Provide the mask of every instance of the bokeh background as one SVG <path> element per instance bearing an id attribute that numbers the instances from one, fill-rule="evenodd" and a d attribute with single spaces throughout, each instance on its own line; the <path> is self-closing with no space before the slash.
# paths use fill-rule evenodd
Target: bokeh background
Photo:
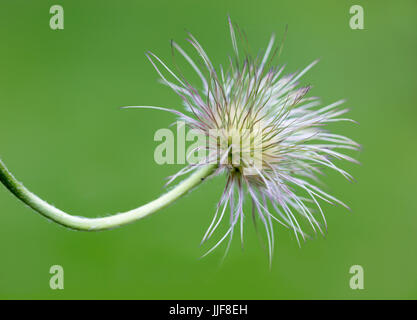
<path id="1" fill-rule="evenodd" d="M 267 0 L 209 1 L 182 0 L 172 1 L 83 1 L 77 0 L 31 1 L 1 0 L 0 8 L 0 155 L 16 176 L 32 190 L 57 206 L 77 215 L 95 216 L 131 209 L 156 197 L 162 192 L 165 177 L 177 171 L 181 166 L 158 166 L 153 159 L 155 131 L 172 123 L 173 115 L 151 110 L 120 111 L 118 107 L 125 105 L 156 105 L 182 108 L 180 98 L 157 82 L 157 74 L 144 55 L 149 49 L 171 63 L 170 38 L 189 49 L 185 40 L 187 29 L 195 35 L 217 65 L 225 62 L 232 49 L 227 24 L 227 14 L 246 31 L 253 52 L 265 48 L 272 31 L 281 39 L 287 24 L 289 29 L 280 63 L 287 63 L 287 73 L 299 70 L 318 57 L 322 60 L 301 82 L 314 85 L 311 94 L 322 97 L 325 104 L 346 97 L 351 117 L 361 123 L 337 125 L 337 132 L 353 138 L 363 145 L 363 152 L 354 154 L 363 165 L 344 165 L 358 180 L 353 184 L 326 170 L 326 189 L 349 204 L 352 212 L 339 207 L 325 206 L 329 229 L 326 237 L 319 236 L 299 248 L 292 233 L 276 225 L 276 248 L 272 268 L 268 267 L 267 255 L 258 240 L 250 219 L 246 225 L 245 247 L 242 252 L 237 236 L 225 261 L 221 263 L 224 247 L 203 259 L 198 259 L 209 247 L 199 248 L 200 240 L 210 222 L 224 184 L 223 176 L 212 179 L 170 207 L 140 222 L 110 232 L 86 233 L 70 231 L 47 221 L 27 208 L 4 189 L 0 187 L 0 298 L 9 299 L 386 299 L 417 299 L 417 150 L 416 107 L 417 1 L 355 1 Z M 49 267 L 62 264 L 65 272 L 65 290 L 52 291 L 49 287 Z M 49 8 L 56 3 L 64 7 L 65 30 L 52 31 L 49 27 Z M 361 3 L 365 12 L 365 30 L 350 30 L 349 7 Z M 351 290 L 349 268 L 356 264 L 362 265 L 365 272 L 365 290 Z"/>

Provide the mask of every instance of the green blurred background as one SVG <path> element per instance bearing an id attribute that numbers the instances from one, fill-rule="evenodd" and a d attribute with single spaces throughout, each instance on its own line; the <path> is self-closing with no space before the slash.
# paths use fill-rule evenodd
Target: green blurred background
<path id="1" fill-rule="evenodd" d="M 300 249 L 290 232 L 277 225 L 275 255 L 271 269 L 249 218 L 246 227 L 245 249 L 241 250 L 237 236 L 224 263 L 220 263 L 224 247 L 206 258 L 198 259 L 209 247 L 199 248 L 199 242 L 209 224 L 224 184 L 224 177 L 213 178 L 185 198 L 147 219 L 110 232 L 88 233 L 69 231 L 42 218 L 24 206 L 1 186 L 0 191 L 0 299 L 50 299 L 88 298 L 129 299 L 406 299 L 417 298 L 417 154 L 416 103 L 417 1 L 355 1 L 267 0 L 209 1 L 184 0 L 170 1 L 3 1 L 0 8 L 0 155 L 16 176 L 41 197 L 72 213 L 91 217 L 133 208 L 163 193 L 165 177 L 176 172 L 181 166 L 158 166 L 153 159 L 155 131 L 172 123 L 175 117 L 158 111 L 138 110 L 121 111 L 117 107 L 125 105 L 155 105 L 182 108 L 180 98 L 157 82 L 157 75 L 143 53 L 150 49 L 171 64 L 169 40 L 173 38 L 187 49 L 186 29 L 194 33 L 216 65 L 223 63 L 232 50 L 227 25 L 227 14 L 245 30 L 254 52 L 265 47 L 272 31 L 281 39 L 286 25 L 290 27 L 280 62 L 287 63 L 286 72 L 296 71 L 318 57 L 322 60 L 301 82 L 314 85 L 311 94 L 322 97 L 325 104 L 346 97 L 351 117 L 361 124 L 336 125 L 337 132 L 352 137 L 363 145 L 363 151 L 354 155 L 361 161 L 362 166 L 343 164 L 358 180 L 353 184 L 326 170 L 326 189 L 350 205 L 351 213 L 340 207 L 325 206 L 329 229 L 327 236 L 308 241 Z M 52 291 L 49 287 L 49 267 L 62 264 L 65 272 L 65 290 Z M 55 3 L 64 7 L 65 30 L 54 31 L 49 28 L 49 9 Z M 349 268 L 356 264 L 362 265 L 365 272 L 365 290 L 351 290 Z M 365 30 L 351 30 L 349 8 L 360 3 L 365 11 Z"/>

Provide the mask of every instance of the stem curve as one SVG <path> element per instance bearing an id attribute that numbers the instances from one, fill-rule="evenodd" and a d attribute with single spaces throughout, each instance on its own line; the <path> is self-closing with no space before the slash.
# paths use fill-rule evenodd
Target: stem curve
<path id="1" fill-rule="evenodd" d="M 61 225 L 71 229 L 82 231 L 98 231 L 111 229 L 122 226 L 143 218 L 167 206 L 188 192 L 203 181 L 216 170 L 217 165 L 211 164 L 203 167 L 195 172 L 172 189 L 158 198 L 144 205 L 132 210 L 122 213 L 118 213 L 107 217 L 89 218 L 71 215 L 54 207 L 31 192 L 21 183 L 19 182 L 7 168 L 4 163 L 0 160 L 0 180 L 5 187 L 19 199 L 27 205 L 45 217 Z"/>

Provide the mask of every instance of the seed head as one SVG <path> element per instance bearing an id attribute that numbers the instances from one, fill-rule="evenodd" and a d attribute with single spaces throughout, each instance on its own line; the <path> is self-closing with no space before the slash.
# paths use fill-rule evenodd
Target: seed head
<path id="1" fill-rule="evenodd" d="M 217 174 L 226 174 L 227 180 L 213 219 L 202 241 L 209 239 L 223 220 L 229 207 L 229 224 L 226 232 L 206 254 L 208 254 L 229 237 L 228 251 L 235 229 L 238 225 L 243 244 L 243 224 L 247 215 L 243 206 L 246 196 L 251 201 L 253 222 L 260 220 L 266 231 L 269 256 L 271 259 L 274 248 L 274 220 L 294 232 L 296 239 L 300 244 L 300 237 L 305 240 L 307 235 L 302 229 L 299 219 L 304 218 L 314 231 L 323 233 L 327 229 L 325 217 L 320 205 L 320 201 L 347 206 L 315 185 L 323 167 L 334 169 L 350 181 L 351 175 L 336 165 L 334 159 L 358 162 L 339 150 L 357 150 L 360 146 L 349 138 L 326 131 L 328 123 L 353 120 L 341 117 L 349 110 L 339 107 L 344 101 L 339 101 L 323 107 L 318 98 L 306 96 L 311 86 L 300 87 L 298 81 L 317 61 L 313 62 L 300 72 L 283 75 L 284 66 L 274 66 L 274 60 L 280 55 L 280 49 L 275 47 L 275 39 L 273 35 L 264 53 L 254 58 L 244 50 L 243 56 L 239 51 L 237 38 L 243 38 L 241 31 L 233 26 L 229 18 L 233 52 L 226 69 L 214 67 L 208 56 L 196 39 L 190 34 L 187 40 L 201 57 L 198 64 L 177 44 L 172 41 L 172 52 L 177 52 L 187 61 L 201 79 L 201 85 L 193 86 L 187 81 L 178 68 L 176 74 L 155 55 L 149 52 L 147 56 L 165 84 L 175 91 L 182 99 L 186 108 L 184 113 L 174 109 L 151 107 L 174 113 L 192 129 L 198 131 L 207 138 L 206 143 L 197 148 L 205 153 L 197 163 L 190 164 L 171 178 L 170 181 L 199 167 L 214 162 L 218 164 Z M 164 76 L 161 67 L 166 71 Z"/>

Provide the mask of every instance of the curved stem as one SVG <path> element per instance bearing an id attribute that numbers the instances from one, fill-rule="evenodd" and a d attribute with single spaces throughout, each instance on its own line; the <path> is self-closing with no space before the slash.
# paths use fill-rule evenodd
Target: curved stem
<path id="1" fill-rule="evenodd" d="M 145 217 L 167 206 L 185 194 L 200 183 L 214 172 L 217 166 L 215 165 L 208 165 L 201 168 L 168 192 L 156 199 L 142 206 L 127 212 L 117 214 L 105 217 L 95 218 L 89 218 L 70 215 L 54 207 L 38 197 L 27 189 L 14 177 L 0 159 L 0 180 L 6 187 L 10 191 L 20 200 L 45 217 L 59 224 L 72 229 L 83 231 L 95 231 L 111 229 L 117 227 L 128 224 Z"/>

